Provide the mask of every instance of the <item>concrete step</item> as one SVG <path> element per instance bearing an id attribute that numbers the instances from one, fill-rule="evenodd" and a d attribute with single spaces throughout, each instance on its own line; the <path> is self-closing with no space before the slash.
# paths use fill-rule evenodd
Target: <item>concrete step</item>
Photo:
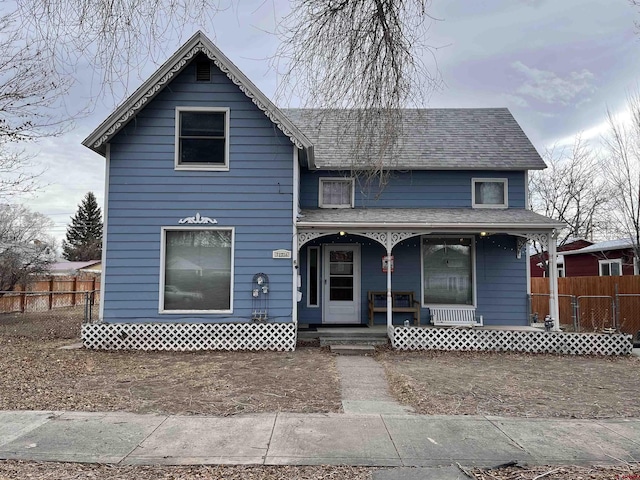
<path id="1" fill-rule="evenodd" d="M 375 347 L 371 345 L 347 344 L 341 344 L 335 345 L 331 344 L 330 347 L 331 352 L 335 354 L 344 355 L 372 355 L 375 351 Z"/>
<path id="2" fill-rule="evenodd" d="M 354 338 L 357 337 L 380 337 L 387 338 L 387 333 L 386 328 L 319 328 L 318 333 L 320 337 L 336 337 L 345 336 Z"/>
<path id="3" fill-rule="evenodd" d="M 374 336 L 370 337 L 360 336 L 356 337 L 350 336 L 320 336 L 320 346 L 339 345 L 362 345 L 366 346 L 381 345 L 386 345 L 389 340 L 385 337 Z"/>

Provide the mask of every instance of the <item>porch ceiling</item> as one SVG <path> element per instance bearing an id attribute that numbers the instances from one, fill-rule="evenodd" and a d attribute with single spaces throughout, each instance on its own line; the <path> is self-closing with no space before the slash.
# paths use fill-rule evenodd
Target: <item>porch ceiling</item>
<path id="1" fill-rule="evenodd" d="M 370 209 L 310 209 L 302 211 L 297 223 L 298 228 L 359 228 L 398 229 L 409 228 L 414 229 L 487 231 L 532 230 L 549 231 L 562 228 L 565 224 L 525 209 L 484 209 L 462 208 L 425 208 L 421 209 L 395 208 L 374 208 Z"/>

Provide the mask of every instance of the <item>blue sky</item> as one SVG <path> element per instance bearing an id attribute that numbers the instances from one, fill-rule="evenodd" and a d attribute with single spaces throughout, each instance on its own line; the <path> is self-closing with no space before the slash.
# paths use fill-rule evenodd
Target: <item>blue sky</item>
<path id="1" fill-rule="evenodd" d="M 539 151 L 552 144 L 569 142 L 579 131 L 596 143 L 603 131 L 606 109 L 621 113 L 628 92 L 640 87 L 640 35 L 633 21 L 640 21 L 640 12 L 624 0 L 496 0 L 488 2 L 469 0 L 433 0 L 430 12 L 436 20 L 430 25 L 428 42 L 435 49 L 423 59 L 428 68 L 439 71 L 445 87 L 431 95 L 428 107 L 508 107 Z M 35 210 L 50 216 L 56 224 L 53 234 L 62 239 L 70 217 L 87 191 L 93 190 L 101 203 L 104 189 L 104 160 L 81 145 L 81 141 L 99 124 L 124 97 L 124 89 L 106 90 L 103 97 L 97 99 L 94 94 L 101 89 L 90 68 L 77 70 L 78 83 L 70 95 L 67 103 L 80 105 L 91 104 L 94 113 L 77 121 L 74 128 L 61 137 L 43 140 L 37 147 L 36 163 L 47 169 L 42 179 L 45 185 L 36 196 L 18 199 Z M 260 3 L 235 1 L 231 7 L 215 16 L 212 25 L 191 25 L 183 30 L 183 35 L 149 47 L 158 63 L 148 62 L 131 74 L 128 83 L 131 92 L 189 37 L 198 29 L 202 29 L 235 64 L 269 97 L 274 98 L 278 80 L 277 73 L 270 69 L 270 59 L 276 51 L 279 39 L 273 34 L 275 22 L 288 12 L 288 1 L 268 0 Z"/>

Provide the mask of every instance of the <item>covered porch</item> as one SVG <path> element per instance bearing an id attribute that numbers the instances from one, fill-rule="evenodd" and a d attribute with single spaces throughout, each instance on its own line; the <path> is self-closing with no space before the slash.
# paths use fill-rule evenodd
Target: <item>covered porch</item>
<path id="1" fill-rule="evenodd" d="M 306 324 L 364 324 L 368 322 L 391 329 L 397 326 L 416 325 L 412 309 L 394 309 L 398 299 L 397 293 L 406 294 L 402 299 L 416 309 L 422 326 L 429 325 L 442 318 L 476 319 L 475 323 L 497 328 L 529 326 L 526 304 L 528 285 L 526 245 L 530 239 L 543 244 L 555 259 L 555 232 L 562 224 L 524 209 L 335 209 L 303 210 L 297 222 L 297 231 L 300 301 L 298 305 L 298 322 Z M 557 310 L 557 271 L 550 274 L 550 310 L 555 321 L 555 330 L 559 330 Z M 369 306 L 372 292 L 378 294 L 378 307 L 372 316 Z"/>

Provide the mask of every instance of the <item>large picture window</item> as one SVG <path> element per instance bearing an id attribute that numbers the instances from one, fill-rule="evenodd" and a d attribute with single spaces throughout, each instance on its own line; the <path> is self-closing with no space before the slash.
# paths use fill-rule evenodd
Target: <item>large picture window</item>
<path id="1" fill-rule="evenodd" d="M 233 259 L 233 246 L 234 234 L 233 229 L 219 229 L 205 228 L 181 229 L 165 228 L 162 235 L 162 270 L 160 290 L 160 310 L 165 313 L 194 311 L 228 313 L 232 311 Z"/>
<path id="2" fill-rule="evenodd" d="M 472 259 L 473 237 L 443 237 L 439 238 L 429 237 L 422 237 L 422 246 L 423 290 L 423 305 L 465 305 L 472 306 L 474 301 L 473 288 L 473 276 Z"/>
<path id="3" fill-rule="evenodd" d="M 228 109 L 191 107 L 177 107 L 176 112 L 176 169 L 228 170 Z"/>

